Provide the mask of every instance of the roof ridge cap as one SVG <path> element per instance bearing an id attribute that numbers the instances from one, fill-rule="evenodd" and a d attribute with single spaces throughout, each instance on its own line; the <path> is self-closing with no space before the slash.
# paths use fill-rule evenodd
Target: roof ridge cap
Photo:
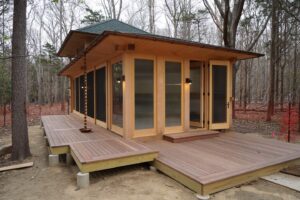
<path id="1" fill-rule="evenodd" d="M 98 22 L 94 24 L 89 25 L 81 28 L 75 29 L 75 31 L 78 31 L 93 27 L 98 25 L 107 23 L 107 22 L 115 20 L 116 19 L 110 19 L 106 20 L 103 21 L 99 22 Z"/>

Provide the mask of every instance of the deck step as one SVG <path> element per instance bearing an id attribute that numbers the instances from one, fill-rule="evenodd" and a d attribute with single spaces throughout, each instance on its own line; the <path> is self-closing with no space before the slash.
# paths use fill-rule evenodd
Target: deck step
<path id="1" fill-rule="evenodd" d="M 191 132 L 177 133 L 165 135 L 163 137 L 164 140 L 174 143 L 179 143 L 184 142 L 197 140 L 201 139 L 205 139 L 214 137 L 219 136 L 219 132 L 217 131 L 189 131 Z"/>

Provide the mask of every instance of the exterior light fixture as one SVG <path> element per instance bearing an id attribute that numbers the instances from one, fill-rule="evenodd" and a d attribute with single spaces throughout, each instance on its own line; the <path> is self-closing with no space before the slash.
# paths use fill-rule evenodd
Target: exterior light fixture
<path id="1" fill-rule="evenodd" d="M 125 81 L 125 76 L 123 74 L 122 76 L 116 79 L 116 81 L 119 85 L 120 83 Z"/>
<path id="2" fill-rule="evenodd" d="M 192 80 L 190 78 L 186 78 L 185 83 L 191 85 L 192 84 Z"/>

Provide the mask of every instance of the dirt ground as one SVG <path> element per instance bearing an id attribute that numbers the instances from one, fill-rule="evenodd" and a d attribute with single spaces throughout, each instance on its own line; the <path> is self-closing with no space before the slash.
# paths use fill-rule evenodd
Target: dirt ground
<path id="1" fill-rule="evenodd" d="M 89 188 L 77 190 L 76 185 L 76 175 L 78 168 L 74 165 L 70 167 L 63 164 L 57 167 L 48 167 L 47 160 L 47 149 L 42 135 L 41 130 L 38 126 L 31 126 L 29 130 L 31 151 L 34 164 L 33 168 L 0 172 L 0 200 L 11 200 L 60 199 L 92 199 L 115 200 L 172 200 L 176 199 L 183 200 L 196 200 L 195 193 L 186 188 L 172 179 L 158 172 L 150 171 L 146 165 L 139 165 L 117 169 L 104 171 L 91 174 L 91 184 Z M 262 180 L 258 180 L 247 184 L 233 188 L 211 195 L 211 200 L 221 200 L 225 199 L 240 200 L 282 200 L 293 200 L 300 199 L 300 193 Z M 10 133 L 5 134 L 2 129 L 2 134 L 0 134 L 0 145 L 6 143 L 10 143 Z"/>

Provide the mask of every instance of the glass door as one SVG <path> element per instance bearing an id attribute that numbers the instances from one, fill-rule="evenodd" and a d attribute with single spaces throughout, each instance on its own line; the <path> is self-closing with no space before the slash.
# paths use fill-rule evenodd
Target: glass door
<path id="1" fill-rule="evenodd" d="M 106 122 L 106 107 L 107 109 L 106 102 L 106 67 L 102 67 L 98 69 L 97 68 L 95 72 L 96 82 L 95 80 L 96 86 L 96 109 L 96 117 L 97 123 L 98 123 L 104 127 L 107 127 Z"/>
<path id="2" fill-rule="evenodd" d="M 203 71 L 202 73 L 203 66 L 202 68 L 203 63 L 198 61 L 191 61 L 190 64 L 190 77 L 191 81 L 190 90 L 190 127 L 193 128 L 199 128 L 203 127 L 203 76 Z"/>
<path id="3" fill-rule="evenodd" d="M 165 122 L 166 132 L 175 132 L 182 131 L 182 110 L 183 106 L 182 104 L 183 100 L 182 89 L 182 67 L 181 62 L 171 61 L 166 61 L 165 64 Z"/>
<path id="4" fill-rule="evenodd" d="M 154 118 L 155 114 L 154 109 L 155 104 L 154 103 L 155 98 L 154 85 L 154 79 L 155 75 L 154 66 L 154 61 L 149 59 L 135 59 L 134 62 L 134 118 L 134 122 L 135 132 L 138 132 L 138 136 L 144 136 L 149 134 L 154 133 L 154 129 L 155 125 Z"/>
<path id="5" fill-rule="evenodd" d="M 229 95 L 231 90 L 229 83 L 230 78 L 229 67 L 229 61 L 211 61 L 210 64 L 210 129 L 225 129 L 229 128 L 229 117 L 230 103 L 230 99 Z"/>
<path id="6" fill-rule="evenodd" d="M 122 63 L 120 60 L 119 62 L 112 64 L 112 124 L 111 129 L 115 132 L 119 134 L 122 134 L 123 122 L 123 72 Z"/>

